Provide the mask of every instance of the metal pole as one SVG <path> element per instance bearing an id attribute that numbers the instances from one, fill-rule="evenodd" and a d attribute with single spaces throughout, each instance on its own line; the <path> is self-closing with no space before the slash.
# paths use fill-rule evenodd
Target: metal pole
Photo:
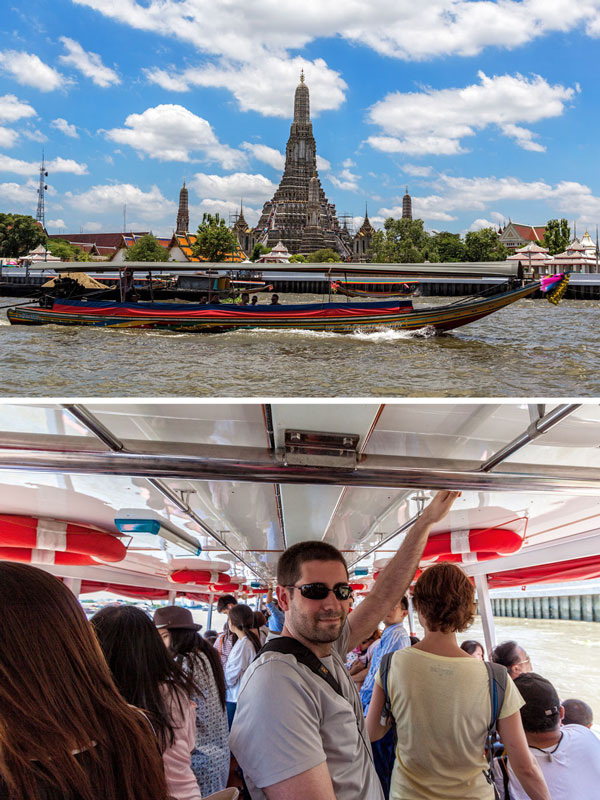
<path id="1" fill-rule="evenodd" d="M 176 590 L 169 590 L 168 595 L 168 605 L 174 605 L 176 604 L 177 592 Z"/>
<path id="2" fill-rule="evenodd" d="M 408 609 L 409 631 L 411 636 L 415 636 L 414 617 L 414 608 L 412 596 L 409 592 L 408 595 Z"/>
<path id="3" fill-rule="evenodd" d="M 496 640 L 493 610 L 491 604 L 489 593 L 489 589 L 486 575 L 475 575 L 475 585 L 477 593 L 479 610 L 481 617 L 487 654 L 489 659 L 495 646 Z"/>
<path id="4" fill-rule="evenodd" d="M 77 598 L 81 591 L 82 580 L 80 578 L 67 577 L 63 578 L 63 582 L 71 591 Z"/>
<path id="5" fill-rule="evenodd" d="M 209 597 L 209 601 L 207 619 L 207 630 L 213 629 L 212 628 L 213 607 L 214 605 L 214 593 L 210 593 Z"/>

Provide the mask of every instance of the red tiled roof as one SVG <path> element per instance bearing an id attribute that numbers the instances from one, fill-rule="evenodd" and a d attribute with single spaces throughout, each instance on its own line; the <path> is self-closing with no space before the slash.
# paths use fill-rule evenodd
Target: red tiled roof
<path id="1" fill-rule="evenodd" d="M 544 238 L 545 232 L 545 226 L 531 226 L 514 223 L 511 223 L 513 227 L 522 238 L 528 241 L 540 241 Z"/>

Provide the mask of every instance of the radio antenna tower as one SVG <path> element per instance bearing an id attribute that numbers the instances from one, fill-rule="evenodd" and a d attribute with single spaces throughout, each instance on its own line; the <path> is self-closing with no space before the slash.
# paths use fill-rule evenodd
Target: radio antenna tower
<path id="1" fill-rule="evenodd" d="M 42 160 L 40 168 L 40 173 L 38 193 L 38 200 L 36 216 L 36 220 L 41 223 L 42 226 L 45 230 L 45 201 L 44 203 L 45 192 L 48 188 L 45 182 L 46 177 L 48 177 L 48 173 L 45 168 L 44 152 L 42 149 Z"/>

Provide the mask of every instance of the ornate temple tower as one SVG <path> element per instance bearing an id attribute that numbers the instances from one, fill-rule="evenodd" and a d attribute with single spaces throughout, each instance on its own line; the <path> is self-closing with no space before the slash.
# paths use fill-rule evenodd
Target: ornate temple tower
<path id="1" fill-rule="evenodd" d="M 408 188 L 406 188 L 406 191 L 402 201 L 402 218 L 412 220 L 412 201 L 411 197 L 408 193 Z"/>
<path id="2" fill-rule="evenodd" d="M 179 205 L 176 226 L 176 234 L 186 234 L 189 230 L 189 220 L 188 197 L 188 191 L 186 187 L 185 180 L 183 186 L 180 191 L 179 200 Z"/>
<path id="3" fill-rule="evenodd" d="M 365 262 L 372 244 L 372 240 L 375 229 L 370 222 L 368 215 L 368 210 L 366 207 L 364 221 L 354 238 L 353 245 L 353 260 Z"/>
<path id="4" fill-rule="evenodd" d="M 319 229 L 321 233 L 317 237 L 322 244 L 315 248 L 327 247 L 336 250 L 344 258 L 350 255 L 349 249 L 342 239 L 334 205 L 329 202 L 321 186 L 318 176 L 316 160 L 316 145 L 310 119 L 310 105 L 309 90 L 302 71 L 295 93 L 294 104 L 294 116 L 286 149 L 286 159 L 282 178 L 273 198 L 264 205 L 260 219 L 254 231 L 257 240 L 270 247 L 274 246 L 281 240 L 291 254 L 312 252 L 315 242 L 315 230 Z M 309 186 L 311 187 L 310 218 L 311 235 L 303 236 L 309 219 Z"/>

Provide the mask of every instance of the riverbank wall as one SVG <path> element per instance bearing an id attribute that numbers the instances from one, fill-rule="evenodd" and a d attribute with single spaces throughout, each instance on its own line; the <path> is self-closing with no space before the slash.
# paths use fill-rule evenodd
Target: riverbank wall
<path id="1" fill-rule="evenodd" d="M 572 595 L 557 595 L 510 597 L 497 597 L 491 599 L 492 608 L 495 617 L 501 617 L 558 620 L 572 620 L 590 622 L 600 622 L 600 594 L 574 594 Z"/>

